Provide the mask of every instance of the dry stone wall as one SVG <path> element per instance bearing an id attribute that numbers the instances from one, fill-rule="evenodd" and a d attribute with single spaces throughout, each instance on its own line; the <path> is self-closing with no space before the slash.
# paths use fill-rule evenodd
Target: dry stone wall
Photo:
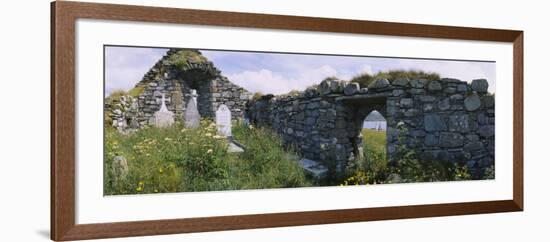
<path id="1" fill-rule="evenodd" d="M 360 89 L 358 84 L 331 79 L 324 80 L 319 86 L 310 88 L 298 94 L 280 96 L 266 95 L 250 102 L 247 113 L 253 123 L 273 128 L 279 134 L 287 145 L 295 147 L 304 157 L 321 162 L 331 170 L 341 170 L 349 162 L 363 154 L 361 131 L 365 117 L 373 110 L 378 110 L 387 120 L 387 153 L 390 160 L 397 155 L 398 147 L 406 147 L 415 151 L 420 160 L 436 160 L 454 162 L 467 165 L 474 177 L 479 177 L 484 169 L 494 164 L 494 124 L 495 120 L 494 95 L 487 93 L 488 85 L 486 79 L 473 80 L 471 84 L 455 79 L 448 78 L 435 81 L 413 80 L 402 78 L 390 82 L 384 79 L 376 80 L 366 88 Z"/>

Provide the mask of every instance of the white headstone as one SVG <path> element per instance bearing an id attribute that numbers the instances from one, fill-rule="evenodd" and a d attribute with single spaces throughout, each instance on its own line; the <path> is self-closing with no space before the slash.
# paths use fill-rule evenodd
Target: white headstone
<path id="1" fill-rule="evenodd" d="M 197 98 L 196 90 L 192 89 L 191 92 L 191 97 L 187 105 L 185 113 L 185 127 L 190 128 L 198 128 L 200 125 L 200 115 L 198 111 L 197 105 L 197 101 L 196 96 Z"/>
<path id="2" fill-rule="evenodd" d="M 155 112 L 154 117 L 154 121 L 155 119 L 154 125 L 157 127 L 167 127 L 173 124 L 174 124 L 174 116 L 173 112 L 169 111 L 166 106 L 165 101 L 165 96 L 163 92 L 161 103 L 161 107 L 159 111 Z"/>
<path id="3" fill-rule="evenodd" d="M 220 135 L 230 137 L 232 136 L 231 129 L 231 113 L 229 109 L 226 105 L 222 104 L 221 104 L 216 112 L 216 124 L 219 136 Z"/>

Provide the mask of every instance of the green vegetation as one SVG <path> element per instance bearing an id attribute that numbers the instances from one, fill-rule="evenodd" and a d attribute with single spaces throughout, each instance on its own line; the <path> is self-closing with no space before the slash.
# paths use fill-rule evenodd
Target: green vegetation
<path id="1" fill-rule="evenodd" d="M 228 144 L 225 138 L 216 135 L 216 128 L 212 122 L 203 120 L 199 129 L 185 129 L 178 125 L 168 128 L 145 128 L 129 134 L 121 134 L 110 128 L 106 128 L 105 141 L 105 171 L 104 190 L 107 195 L 200 191 L 210 191 L 244 189 L 275 188 L 307 186 L 311 184 L 306 180 L 304 172 L 299 166 L 297 160 L 288 154 L 277 135 L 268 130 L 249 127 L 237 124 L 233 131 L 236 139 L 246 146 L 246 151 L 242 153 L 227 153 Z M 128 162 L 128 174 L 119 180 L 114 175 L 112 169 L 113 161 L 117 156 L 123 156 Z"/>
<path id="2" fill-rule="evenodd" d="M 142 94 L 145 90 L 145 87 L 140 85 L 138 85 L 136 86 L 130 90 L 128 91 L 128 95 L 133 97 L 137 97 Z"/>
<path id="3" fill-rule="evenodd" d="M 260 99 L 264 94 L 260 92 L 255 92 L 253 95 L 252 100 L 256 101 Z"/>
<path id="4" fill-rule="evenodd" d="M 196 50 L 182 49 L 171 55 L 170 56 L 167 61 L 171 64 L 176 66 L 177 68 L 181 70 L 185 70 L 189 64 L 190 63 L 204 63 L 208 62 L 207 58 L 203 56 L 200 52 Z"/>
<path id="5" fill-rule="evenodd" d="M 398 145 L 395 157 L 393 157 L 394 163 L 390 164 L 386 156 L 386 136 L 385 131 L 377 131 L 365 129 L 362 131 L 363 139 L 363 157 L 355 161 L 348 169 L 348 178 L 343 181 L 341 185 L 354 185 L 377 184 L 400 182 L 419 182 L 448 181 L 469 180 L 471 176 L 469 174 L 466 166 L 461 166 L 455 163 L 442 161 L 426 161 L 418 159 L 416 152 L 405 145 Z M 487 170 L 485 177 L 489 179 L 491 175 L 494 177 L 494 171 Z M 403 139 L 402 134 L 397 139 Z M 401 130 L 402 133 L 406 130 Z"/>
<path id="6" fill-rule="evenodd" d="M 393 70 L 384 72 L 379 72 L 375 75 L 365 74 L 361 74 L 352 78 L 350 81 L 359 83 L 361 88 L 367 87 L 371 82 L 378 79 L 383 79 L 381 78 L 387 79 L 391 82 L 398 78 L 421 79 L 425 79 L 429 81 L 435 80 L 439 80 L 440 78 L 439 74 L 430 72 L 419 71 L 415 70 Z"/>

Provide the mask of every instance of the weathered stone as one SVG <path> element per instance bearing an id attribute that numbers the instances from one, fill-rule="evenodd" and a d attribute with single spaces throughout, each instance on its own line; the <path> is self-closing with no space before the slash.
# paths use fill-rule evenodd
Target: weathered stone
<path id="1" fill-rule="evenodd" d="M 427 80 L 423 79 L 413 79 L 410 83 L 413 88 L 424 88 L 425 84 L 426 84 Z"/>
<path id="2" fill-rule="evenodd" d="M 458 80 L 460 79 L 450 78 L 444 78 L 440 80 L 441 82 L 452 83 L 460 83 L 463 81 Z"/>
<path id="3" fill-rule="evenodd" d="M 167 127 L 173 125 L 175 121 L 173 112 L 169 111 L 166 106 L 165 101 L 165 96 L 166 95 L 162 94 L 161 107 L 154 115 L 154 125 L 158 127 Z"/>
<path id="4" fill-rule="evenodd" d="M 411 88 L 413 89 L 409 89 L 409 92 L 413 95 L 422 95 L 426 93 L 426 90 L 421 88 Z"/>
<path id="5" fill-rule="evenodd" d="M 479 113 L 477 116 L 477 120 L 480 125 L 485 125 L 489 124 L 489 118 L 486 114 L 482 113 Z"/>
<path id="6" fill-rule="evenodd" d="M 320 102 L 312 102 L 307 105 L 307 109 L 316 109 L 320 107 Z"/>
<path id="7" fill-rule="evenodd" d="M 457 86 L 457 91 L 459 92 L 463 92 L 461 93 L 467 92 L 468 88 L 468 86 L 464 84 L 461 84 Z"/>
<path id="8" fill-rule="evenodd" d="M 478 131 L 477 131 L 480 136 L 485 137 L 493 137 L 495 132 L 495 128 L 494 125 L 484 125 L 480 127 L 479 127 Z"/>
<path id="9" fill-rule="evenodd" d="M 344 94 L 347 95 L 353 95 L 357 93 L 359 91 L 360 87 L 358 83 L 352 82 L 346 85 L 344 89 Z"/>
<path id="10" fill-rule="evenodd" d="M 338 85 L 337 81 L 333 79 L 327 78 L 320 83 L 318 88 L 321 95 L 326 95 L 331 93 L 335 86 L 336 87 Z"/>
<path id="11" fill-rule="evenodd" d="M 388 87 L 390 84 L 388 80 L 383 78 L 381 79 L 377 79 L 369 84 L 368 87 L 370 89 L 378 89 Z"/>
<path id="12" fill-rule="evenodd" d="M 232 136 L 231 119 L 231 112 L 227 106 L 223 104 L 219 106 L 217 111 L 216 112 L 216 122 L 217 130 L 218 134 L 222 136 L 230 137 Z"/>
<path id="13" fill-rule="evenodd" d="M 394 95 L 392 96 L 400 96 L 406 93 L 405 92 L 405 91 L 401 89 L 395 89 L 397 90 L 393 90 L 392 94 Z"/>
<path id="14" fill-rule="evenodd" d="M 440 134 L 439 141 L 439 145 L 440 147 L 449 148 L 459 147 L 463 145 L 464 141 L 464 137 L 460 134 L 459 133 L 441 132 Z"/>
<path id="15" fill-rule="evenodd" d="M 129 169 L 127 161 L 123 156 L 115 156 L 113 160 L 111 170 L 112 174 L 116 181 L 124 179 L 128 175 Z"/>
<path id="16" fill-rule="evenodd" d="M 424 126 L 425 130 L 429 132 L 438 131 L 442 131 L 447 130 L 447 126 L 443 120 L 439 115 L 433 114 L 428 114 L 424 116 Z"/>
<path id="17" fill-rule="evenodd" d="M 404 78 L 401 77 L 397 78 L 392 82 L 392 85 L 397 86 L 407 86 L 409 84 L 410 80 L 408 78 Z"/>
<path id="18" fill-rule="evenodd" d="M 413 130 L 408 133 L 413 137 L 422 137 L 426 136 L 426 132 L 423 130 L 419 129 L 417 130 Z"/>
<path id="19" fill-rule="evenodd" d="M 436 146 L 438 144 L 438 140 L 436 136 L 432 134 L 428 134 L 425 136 L 424 143 L 427 146 Z"/>
<path id="20" fill-rule="evenodd" d="M 436 98 L 432 96 L 422 95 L 424 96 L 420 96 L 419 99 L 423 102 L 432 102 L 436 100 Z"/>
<path id="21" fill-rule="evenodd" d="M 486 79 L 474 79 L 471 84 L 472 90 L 477 92 L 480 93 L 486 93 L 488 89 L 489 84 L 488 83 Z"/>
<path id="22" fill-rule="evenodd" d="M 441 84 L 437 81 L 433 81 L 429 82 L 428 86 L 428 90 L 432 92 L 434 92 L 442 90 L 442 88 Z"/>
<path id="23" fill-rule="evenodd" d="M 461 94 L 454 94 L 450 96 L 451 103 L 452 102 L 458 102 L 463 100 L 464 98 L 465 97 Z"/>
<path id="24" fill-rule="evenodd" d="M 467 137 L 466 138 L 470 141 L 479 141 L 479 136 L 475 134 L 469 134 L 465 136 Z"/>
<path id="25" fill-rule="evenodd" d="M 439 110 L 444 111 L 449 109 L 451 105 L 450 106 L 450 102 L 449 98 L 446 98 L 438 102 L 437 107 L 438 105 Z"/>
<path id="26" fill-rule="evenodd" d="M 481 102 L 479 96 L 476 94 L 472 94 L 464 99 L 464 106 L 467 111 L 474 111 L 481 107 Z"/>
<path id="27" fill-rule="evenodd" d="M 448 87 L 444 89 L 444 92 L 448 94 L 453 94 L 457 92 L 457 89 L 453 87 Z"/>
<path id="28" fill-rule="evenodd" d="M 430 103 L 426 103 L 428 104 L 424 104 L 423 109 L 424 112 L 432 112 L 434 109 L 434 105 Z"/>
<path id="29" fill-rule="evenodd" d="M 409 108 L 413 106 L 413 99 L 411 98 L 402 98 L 400 102 L 400 106 L 403 108 Z"/>
<path id="30" fill-rule="evenodd" d="M 299 161 L 299 165 L 314 177 L 318 179 L 320 179 L 326 176 L 328 172 L 328 168 L 319 162 L 304 158 Z"/>
<path id="31" fill-rule="evenodd" d="M 185 119 L 185 127 L 190 128 L 198 128 L 200 125 L 200 121 L 201 117 L 198 110 L 197 106 L 197 102 L 196 99 L 197 95 L 195 90 L 192 90 L 191 95 L 191 97 L 188 103 L 186 108 L 184 117 Z"/>
<path id="32" fill-rule="evenodd" d="M 469 152 L 473 152 L 478 151 L 484 148 L 484 146 L 482 142 L 478 141 L 471 141 L 473 142 L 469 142 L 464 145 L 464 149 Z"/>
<path id="33" fill-rule="evenodd" d="M 494 101 L 495 103 L 494 96 L 492 95 L 486 95 L 488 96 L 484 96 L 483 99 L 484 106 L 487 108 L 493 108 L 494 106 Z"/>
<path id="34" fill-rule="evenodd" d="M 416 116 L 421 113 L 420 112 L 418 109 L 410 108 L 412 109 L 408 109 L 404 112 L 404 116 L 406 117 L 410 117 L 408 118 Z"/>
<path id="35" fill-rule="evenodd" d="M 469 119 L 468 115 L 464 114 L 457 114 L 453 115 L 449 115 L 449 131 L 459 132 L 464 133 L 469 132 Z"/>

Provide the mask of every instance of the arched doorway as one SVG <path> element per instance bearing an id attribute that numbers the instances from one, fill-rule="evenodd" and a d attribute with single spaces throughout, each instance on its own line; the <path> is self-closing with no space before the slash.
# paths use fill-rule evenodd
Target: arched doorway
<path id="1" fill-rule="evenodd" d="M 377 159 L 385 158 L 387 143 L 386 137 L 387 123 L 385 117 L 377 110 L 373 110 L 365 117 L 363 121 L 363 125 L 360 133 L 361 143 L 361 150 L 363 154 L 360 157 L 365 161 L 371 161 Z"/>
<path id="2" fill-rule="evenodd" d="M 376 155 L 378 160 L 383 155 L 384 162 L 387 148 L 386 129 L 387 129 L 386 114 L 386 98 L 382 97 L 366 97 L 364 98 L 356 98 L 344 99 L 343 102 L 350 110 L 350 119 L 352 119 L 354 124 L 354 136 L 349 140 L 353 147 L 353 160 L 360 163 L 368 160 L 368 155 Z"/>

